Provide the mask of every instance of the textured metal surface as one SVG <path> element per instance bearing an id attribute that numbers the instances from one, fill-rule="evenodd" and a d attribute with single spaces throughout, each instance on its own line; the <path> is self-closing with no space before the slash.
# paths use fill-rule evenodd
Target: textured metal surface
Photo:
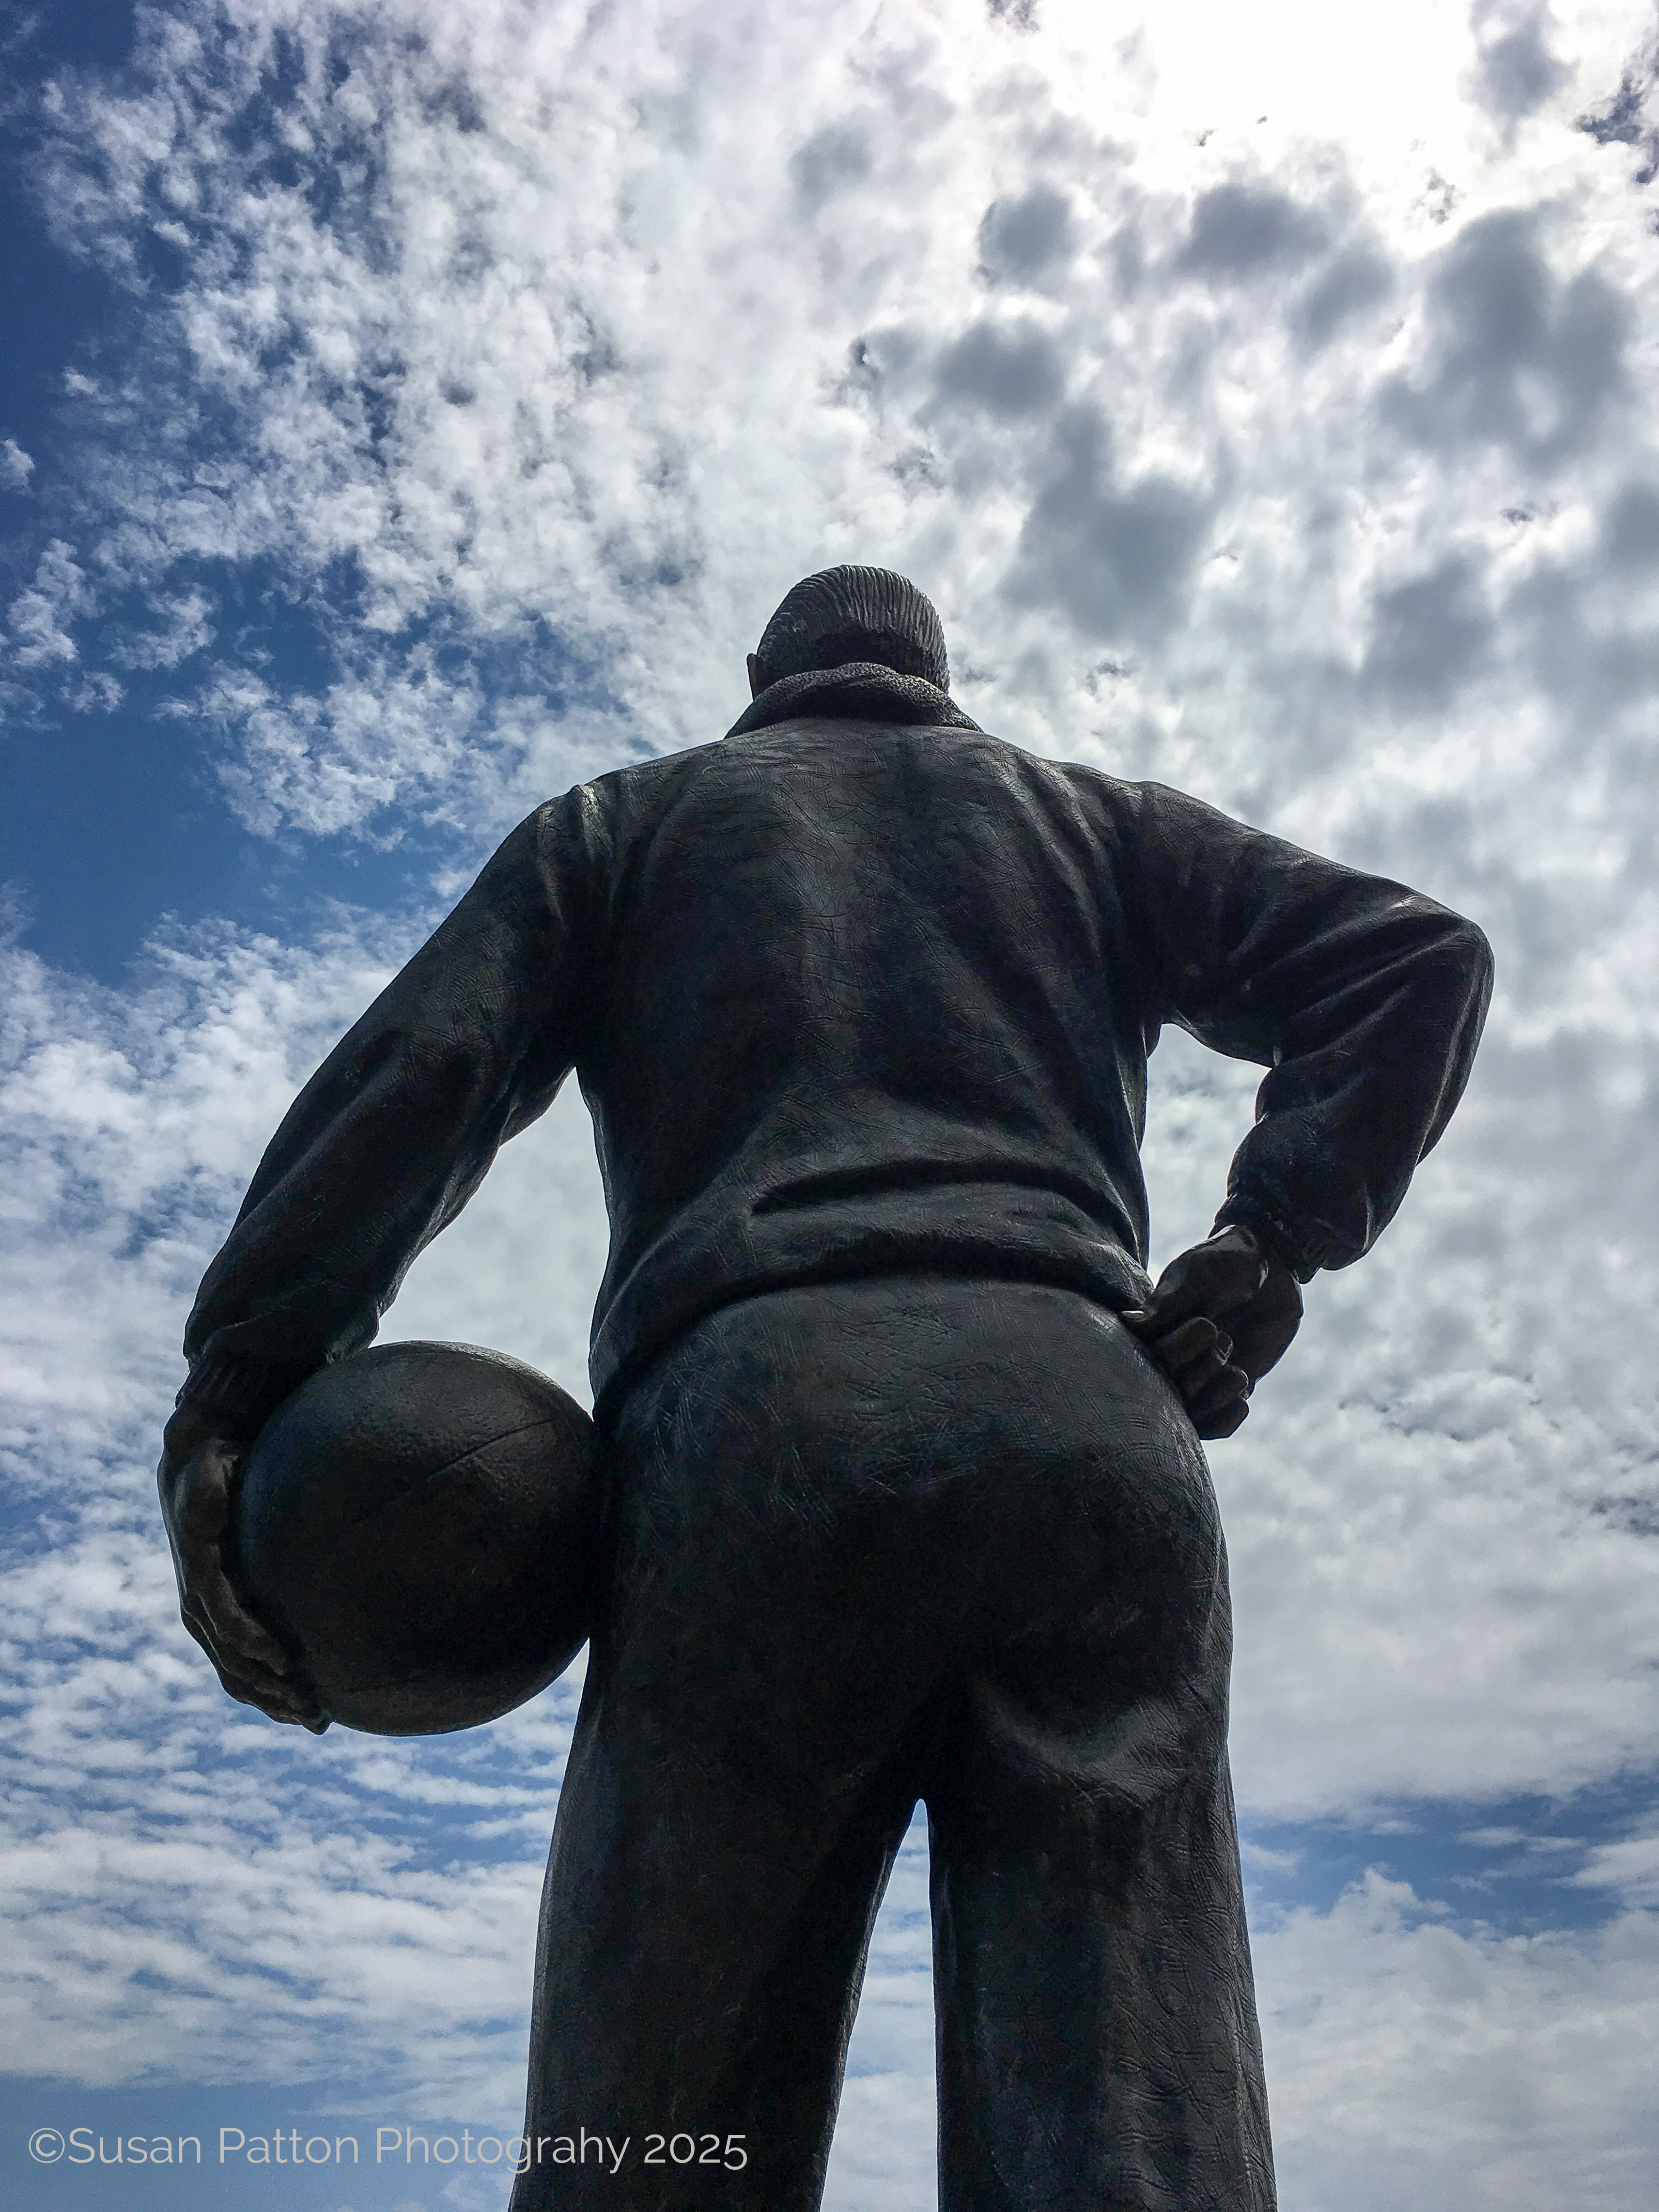
<path id="1" fill-rule="evenodd" d="M 224 1465 L 296 1378 L 368 1341 L 413 1255 L 466 1202 L 501 1141 L 541 1113 L 574 1066 L 592 1111 L 613 1234 L 591 1358 L 609 1513 L 588 1685 L 549 1870 L 532 2051 L 530 2138 L 631 2140 L 626 2170 L 538 2163 L 518 2184 L 514 2212 L 590 2205 L 807 2212 L 817 2203 L 869 1923 L 911 1806 L 927 1800 L 933 1838 L 943 2212 L 1270 2212 L 1273 2191 L 1224 1747 L 1229 1625 L 1220 1531 L 1198 1436 L 1227 1434 L 1300 1319 L 1297 1280 L 1359 1258 L 1389 1219 L 1466 1081 L 1491 982 L 1480 930 L 1417 893 L 1308 854 L 1173 792 L 1036 758 L 978 730 L 923 678 L 861 662 L 769 682 L 724 742 L 605 776 L 538 810 L 305 1089 L 273 1141 L 190 1320 L 178 1453 L 198 1451 L 194 1542 L 174 1542 L 221 1608 L 189 1604 L 234 1694 L 314 1726 L 303 1687 L 276 1677 L 211 1565 Z M 1149 1285 L 1139 1157 L 1148 1054 L 1166 1021 L 1267 1070 L 1212 1237 Z M 743 2136 L 744 2164 L 650 2165 L 646 2146 L 678 2130 L 700 2145 Z"/>

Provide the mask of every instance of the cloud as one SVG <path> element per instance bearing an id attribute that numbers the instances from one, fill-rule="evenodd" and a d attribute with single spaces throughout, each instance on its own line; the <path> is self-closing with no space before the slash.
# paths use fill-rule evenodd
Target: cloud
<path id="1" fill-rule="evenodd" d="M 1589 1853 L 1584 1865 L 1568 1879 L 1586 1888 L 1613 1892 L 1628 1907 L 1659 1905 L 1659 1833 L 1649 1832 L 1596 1847 Z"/>
<path id="2" fill-rule="evenodd" d="M 94 2081 L 218 2075 L 228 2007 L 255 2023 L 272 2069 L 302 2079 L 379 2066 L 412 2095 L 511 2118 L 523 2050 L 521 1992 L 543 1844 L 574 1707 L 568 1689 L 471 1742 L 291 1741 L 228 1706 L 173 1620 L 148 1473 L 189 1290 L 286 1095 L 403 948 L 343 932 L 308 953 L 223 937 L 175 945 L 135 1001 L 69 985 L 21 955 L 10 972 L 12 1198 L 27 1205 L 6 1333 L 25 1352 L 5 1441 L 51 1545 L 26 1548 L 7 1581 L 5 1616 L 21 1666 L 10 1713 L 11 1877 L 32 1909 L 8 1997 L 17 2063 Z M 1640 1439 L 1605 1425 L 1626 1383 L 1615 1344 L 1601 1371 L 1571 1372 L 1582 1339 L 1505 1382 L 1502 1370 L 1541 1334 L 1536 1313 L 1493 1309 L 1480 1291 L 1489 1252 L 1558 1248 L 1556 1231 L 1604 1180 L 1595 1156 L 1577 1183 L 1523 1172 L 1519 1197 L 1504 1178 L 1516 1152 L 1491 1117 L 1541 1092 L 1537 1077 L 1504 1070 L 1420 1179 L 1410 1213 L 1366 1268 L 1315 1285 L 1308 1337 L 1218 1467 L 1233 1547 L 1241 1626 L 1235 1762 L 1248 1812 L 1286 1816 L 1401 1794 L 1565 1787 L 1619 1765 L 1643 1740 L 1651 1548 L 1595 1514 L 1595 1491 L 1620 1459 L 1640 1482 Z M 462 1220 L 416 1264 L 389 1333 L 492 1343 L 532 1358 L 576 1389 L 605 1236 L 584 1114 L 573 1097 L 507 1151 Z M 1361 2174 L 1398 2105 L 1421 2094 L 1413 2022 L 1431 1962 L 1403 1905 L 1377 1929 L 1350 1904 L 1265 1940 L 1262 1988 L 1278 2018 L 1321 1996 L 1345 2022 L 1336 2045 L 1282 2032 L 1274 2063 L 1287 2171 Z M 1522 2005 L 1550 2047 L 1595 2051 L 1617 1948 L 1456 1936 L 1447 1956 L 1503 1966 L 1477 2053 L 1385 2174 L 1454 2193 L 1468 2173 L 1555 2172 L 1544 2119 L 1504 2167 L 1481 2100 L 1521 2094 L 1501 2021 Z M 929 2045 L 921 1861 L 913 1842 L 873 1960 L 830 2202 L 927 2203 Z M 1161 1250 L 1202 1231 L 1255 1078 L 1174 1037 L 1158 1051 L 1150 1162 Z M 1648 1857 L 1611 1846 L 1589 1856 L 1586 1881 L 1638 1900 Z M 1603 1252 L 1610 1224 L 1590 1212 L 1587 1241 Z"/>
<path id="3" fill-rule="evenodd" d="M 1065 258 L 1073 248 L 1076 233 L 1069 195 L 1041 180 L 1018 195 L 994 201 L 981 217 L 978 235 L 981 269 L 990 283 L 1016 286 L 1030 285 Z"/>
<path id="4" fill-rule="evenodd" d="M 935 2105 L 928 1874 L 925 1819 L 917 1818 L 901 1848 L 871 1946 L 860 2009 L 848 2056 L 847 2075 L 825 2188 L 825 2212 L 910 2212 L 934 2203 Z"/>
<path id="5" fill-rule="evenodd" d="M 1060 419 L 1046 471 L 1026 515 L 1007 589 L 1015 604 L 1058 605 L 1082 635 L 1104 641 L 1157 640 L 1180 617 L 1188 576 L 1209 518 L 1203 492 L 1159 469 L 1124 478 L 1114 466 L 1110 426 L 1092 409 L 1080 405 Z"/>
<path id="6" fill-rule="evenodd" d="M 804 210 L 813 214 L 839 191 L 864 180 L 874 163 L 870 131 L 857 121 L 849 119 L 824 126 L 798 148 L 790 157 L 789 169 Z"/>
<path id="7" fill-rule="evenodd" d="M 212 603 L 199 589 L 175 595 L 162 595 L 150 611 L 160 619 L 158 628 L 132 633 L 113 647 L 113 656 L 123 667 L 148 670 L 171 669 L 211 643 L 214 633 L 208 618 Z"/>
<path id="8" fill-rule="evenodd" d="M 1591 1936 L 1503 1936 L 1478 1923 L 1459 1929 L 1408 1887 L 1371 1873 L 1327 1913 L 1299 1910 L 1257 1940 L 1258 1978 L 1281 2190 L 1287 2201 L 1345 2206 L 1361 2212 L 1546 2212 L 1565 2203 L 1605 2207 L 1632 2205 L 1658 2145 L 1645 2059 L 1659 2023 L 1653 1978 L 1659 1919 L 1631 1913 Z"/>
<path id="9" fill-rule="evenodd" d="M 1395 275 L 1386 256 L 1370 245 L 1358 244 L 1334 257 L 1297 300 L 1291 313 L 1291 327 L 1306 347 L 1314 350 L 1328 343 L 1349 319 L 1380 307 L 1394 295 Z"/>
<path id="10" fill-rule="evenodd" d="M 1632 178 L 1638 187 L 1650 184 L 1659 171 L 1659 131 L 1648 113 L 1656 88 L 1659 86 L 1659 58 L 1650 38 L 1635 57 L 1626 64 L 1614 93 L 1578 118 L 1577 127 L 1600 146 L 1629 147 L 1638 157 Z"/>
<path id="11" fill-rule="evenodd" d="M 1372 1869 L 1323 1910 L 1303 1906 L 1270 1917 L 1255 1933 L 1256 1972 L 1282 2201 L 1364 2212 L 1550 2212 L 1566 2201 L 1612 2208 L 1636 2203 L 1629 2184 L 1656 2149 L 1647 2063 L 1659 2015 L 1652 1980 L 1659 1918 L 1629 1909 L 1597 1930 L 1515 1936 L 1466 1918 Z M 925 1970 L 925 1864 L 915 1831 L 900 1863 L 872 1961 L 824 2201 L 836 2212 L 877 2203 L 907 2211 L 932 2203 L 933 2033 Z"/>
<path id="12" fill-rule="evenodd" d="M 73 549 L 63 540 L 53 540 L 40 557 L 32 586 L 18 595 L 8 610 L 7 623 L 12 636 L 11 653 L 18 668 L 30 670 L 77 660 L 79 651 L 67 625 L 91 605 L 84 569 L 73 559 Z"/>
<path id="13" fill-rule="evenodd" d="M 1537 1789 L 1560 1795 L 1651 1758 L 1654 1543 L 1601 1501 L 1652 1494 L 1647 1381 L 1638 1381 L 1644 1317 L 1616 1325 L 1598 1344 L 1550 1318 L 1583 1299 L 1608 1320 L 1598 1284 L 1612 1274 L 1650 1311 L 1654 1291 L 1638 1252 L 1648 1170 L 1632 1177 L 1613 1165 L 1638 1148 L 1651 1051 L 1635 1036 L 1598 1069 L 1585 1065 L 1582 1036 L 1511 1044 L 1520 1011 L 1504 1006 L 1459 1120 L 1419 1174 L 1406 1210 L 1365 1263 L 1310 1285 L 1304 1330 L 1235 1442 L 1212 1455 L 1229 1531 L 1237 1618 L 1234 1709 L 1235 1781 L 1248 1819 L 1283 1820 L 1381 1807 L 1407 1797 L 1483 1799 Z M 1156 1257 L 1165 1258 L 1206 1228 L 1230 1152 L 1248 1126 L 1255 1072 L 1226 1066 L 1176 1034 L 1154 1055 L 1147 1155 Z M 1608 1112 L 1542 1104 L 1571 1066 L 1589 1099 L 1631 1101 Z"/>
<path id="14" fill-rule="evenodd" d="M 1227 183 L 1213 186 L 1197 197 L 1182 258 L 1188 268 L 1217 282 L 1244 282 L 1271 270 L 1297 265 L 1315 253 L 1324 240 L 1324 227 L 1318 218 L 1282 191 L 1261 183 Z"/>
<path id="15" fill-rule="evenodd" d="M 1618 495 L 1608 514 L 1605 534 L 1606 551 L 1609 565 L 1619 571 L 1650 572 L 1659 564 L 1659 490 L 1649 484 L 1638 483 L 1626 486 Z"/>
<path id="16" fill-rule="evenodd" d="M 521 771 L 515 730 L 467 711 L 505 654 L 528 663 L 611 758 L 695 740 L 729 721 L 751 631 L 791 576 L 841 554 L 875 552 L 917 568 L 974 637 L 973 665 L 1019 669 L 1042 742 L 1065 750 L 1093 711 L 1053 617 L 1090 640 L 1131 631 L 1164 641 L 1137 693 L 1162 726 L 1200 694 L 1227 716 L 1281 717 L 1287 659 L 1342 650 L 1374 567 L 1383 591 L 1452 553 L 1438 522 L 1471 495 L 1488 446 L 1546 472 L 1610 428 L 1630 380 L 1632 292 L 1617 257 L 1528 204 L 1525 172 L 1490 152 L 1452 239 L 1425 244 L 1376 175 L 1317 135 L 1350 87 L 1282 72 L 1290 136 L 1246 161 L 1237 132 L 1184 137 L 1181 86 L 1151 97 L 1115 53 L 1022 40 L 1017 82 L 1003 25 L 988 22 L 942 46 L 863 17 L 751 38 L 745 16 L 709 39 L 695 10 L 665 16 L 653 44 L 544 22 L 526 42 L 489 8 L 410 41 L 366 40 L 331 74 L 325 13 L 297 12 L 283 70 L 265 73 L 275 32 L 257 15 L 176 26 L 123 88 L 89 79 L 59 91 L 41 186 L 63 240 L 119 266 L 157 222 L 184 224 L 191 250 L 146 323 L 148 409 L 111 374 L 81 403 L 120 425 L 86 471 L 106 518 L 88 575 L 183 599 L 179 562 L 260 562 L 334 617 L 320 645 L 334 665 L 295 702 L 263 701 L 264 664 L 209 647 L 178 702 L 217 735 L 224 773 L 249 821 L 381 837 L 402 800 L 506 817 L 483 784 Z M 1241 592 L 1231 562 L 1267 502 L 1275 514 L 1271 564 Z M 1068 507 L 1061 480 L 1077 442 L 1061 404 L 1109 423 Z M 1042 321 L 985 319 L 985 279 L 1042 292 Z M 1049 447 L 989 438 L 986 409 L 1014 409 Z M 364 721 L 370 702 L 398 684 L 423 696 L 417 711 Z M 1572 190 L 1613 189 L 1587 139 Z M 847 378 L 842 364 L 867 341 L 883 374 Z M 1441 118 L 1433 157 L 1472 174 Z M 870 334 L 912 334 L 907 373 Z M 1201 57 L 1231 70 L 1228 40 L 1210 25 Z M 1426 533 L 1413 562 L 1399 558 L 1401 526 Z M 1389 518 L 1388 554 L 1355 505 Z M 1217 561 L 1198 558 L 1216 497 Z M 1117 276 L 1137 254 L 1146 275 L 1126 295 Z M 1266 279 L 1277 316 L 1250 305 Z"/>
<path id="17" fill-rule="evenodd" d="M 1553 51 L 1551 36 L 1553 27 L 1547 6 L 1516 10 L 1505 7 L 1487 5 L 1476 8 L 1477 54 L 1474 88 L 1476 98 L 1501 122 L 1511 125 L 1534 113 L 1568 82 L 1571 72 Z"/>
<path id="18" fill-rule="evenodd" d="M 20 447 L 15 440 L 9 436 L 0 442 L 0 489 L 15 493 L 25 491 L 36 465 L 32 457 Z"/>
<path id="19" fill-rule="evenodd" d="M 1627 388 L 1626 350 L 1632 328 L 1631 305 L 1592 268 L 1558 279 L 1545 257 L 1540 216 L 1518 209 L 1481 216 L 1460 232 L 1430 279 L 1425 303 L 1436 358 L 1425 381 L 1396 379 L 1382 393 L 1382 410 L 1412 440 L 1449 452 L 1492 442 L 1548 468 L 1583 447 Z"/>
<path id="20" fill-rule="evenodd" d="M 1374 599 L 1373 632 L 1365 662 L 1366 675 L 1403 707 L 1417 708 L 1445 703 L 1480 667 L 1489 651 L 1496 628 L 1481 597 L 1479 579 L 1470 561 L 1450 554 L 1431 572 L 1378 592 Z"/>
<path id="21" fill-rule="evenodd" d="M 1057 349 L 1040 325 L 1024 319 L 1002 325 L 986 318 L 970 325 L 941 356 L 938 372 L 939 389 L 945 397 L 975 404 L 1000 417 L 1033 415 L 1051 407 L 1064 388 L 1065 368 Z"/>

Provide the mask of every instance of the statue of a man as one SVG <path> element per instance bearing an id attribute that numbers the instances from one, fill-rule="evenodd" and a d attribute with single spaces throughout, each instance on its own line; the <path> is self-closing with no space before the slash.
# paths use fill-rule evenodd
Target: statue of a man
<path id="1" fill-rule="evenodd" d="M 276 1134 L 189 1320 L 190 1368 L 161 1471 L 186 1620 L 234 1695 L 283 1720 L 325 1725 L 307 1683 L 238 1595 L 222 1543 L 236 1459 L 270 1410 L 309 1371 L 368 1342 L 412 1257 L 466 1203 L 502 1142 L 539 1115 L 574 1066 L 592 1114 L 612 1231 L 591 1356 L 610 1501 L 586 1684 L 556 1820 L 538 1959 L 526 2127 L 532 2145 L 586 2130 L 631 2146 L 620 2165 L 531 2163 L 514 2209 L 702 2205 L 804 2212 L 818 2203 L 865 1952 L 884 1881 L 919 1798 L 931 1825 L 943 2212 L 1268 2212 L 1274 2187 L 1225 1744 L 1231 1632 L 1222 1531 L 1200 1438 L 1229 1435 L 1300 1321 L 1300 1282 L 1361 1257 L 1389 1219 L 1464 1086 L 1490 987 L 1481 932 L 1426 898 L 1262 836 L 1177 793 L 1038 758 L 983 732 L 952 702 L 939 617 L 920 591 L 890 572 L 842 567 L 792 589 L 750 659 L 752 702 L 722 740 L 604 776 L 538 808 L 307 1085 Z M 1141 1139 L 1148 1053 L 1168 1021 L 1268 1071 L 1212 1237 L 1149 1283 Z"/>

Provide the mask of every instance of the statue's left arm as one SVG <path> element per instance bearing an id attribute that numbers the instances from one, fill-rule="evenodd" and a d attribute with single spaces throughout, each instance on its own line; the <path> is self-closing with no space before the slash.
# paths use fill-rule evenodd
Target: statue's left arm
<path id="1" fill-rule="evenodd" d="M 1243 826 L 1179 793 L 1145 786 L 1132 793 L 1124 873 L 1150 1000 L 1158 1012 L 1220 1051 L 1267 1066 L 1253 1127 L 1235 1155 L 1213 1237 L 1172 1262 L 1145 1309 L 1128 1318 L 1175 1371 L 1203 1435 L 1227 1435 L 1243 1420 L 1249 1390 L 1287 1346 L 1301 1317 L 1299 1284 L 1362 1257 L 1398 1209 L 1416 1166 L 1442 1134 L 1467 1082 L 1491 993 L 1491 949 L 1477 926 L 1404 885 L 1344 867 Z"/>
<path id="2" fill-rule="evenodd" d="M 261 1160 L 228 1240 L 206 1272 L 185 1334 L 190 1372 L 166 1436 L 158 1478 L 186 1626 L 214 1661 L 228 1691 L 278 1717 L 316 1724 L 315 1699 L 238 1592 L 227 1559 L 230 1498 L 238 1457 L 276 1404 L 311 1371 L 369 1342 L 414 1256 L 465 1206 L 503 1142 L 545 1109 L 577 1057 L 586 977 L 582 911 L 591 842 L 588 793 L 580 790 L 541 809 L 508 838 L 455 909 L 330 1054 L 295 1100 Z"/>

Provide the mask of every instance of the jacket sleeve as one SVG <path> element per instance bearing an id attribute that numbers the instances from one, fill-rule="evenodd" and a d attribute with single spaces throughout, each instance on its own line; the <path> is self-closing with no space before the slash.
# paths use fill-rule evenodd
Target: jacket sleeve
<path id="1" fill-rule="evenodd" d="M 545 1110 L 576 1058 L 584 994 L 585 812 L 592 794 L 580 788 L 532 814 L 503 844 L 452 914 L 330 1054 L 295 1100 L 262 1158 L 228 1240 L 206 1272 L 185 1330 L 185 1352 L 191 1369 L 179 1401 L 211 1415 L 228 1436 L 249 1436 L 307 1373 L 369 1342 L 413 1258 L 468 1202 L 502 1143 Z"/>
<path id="2" fill-rule="evenodd" d="M 1246 1222 L 1306 1280 L 1318 1269 L 1344 1267 L 1364 1255 L 1399 1207 L 1417 1164 L 1442 1135 L 1466 1084 L 1491 994 L 1491 949 L 1478 927 L 1400 884 L 1358 872 L 1249 829 L 1182 794 L 1151 785 L 1132 787 L 1124 873 L 1130 887 L 1128 924 L 1144 961 L 1154 1023 L 1170 1018 L 1221 1053 L 1267 1066 L 1253 1127 L 1235 1156 L 1218 1223 Z"/>

